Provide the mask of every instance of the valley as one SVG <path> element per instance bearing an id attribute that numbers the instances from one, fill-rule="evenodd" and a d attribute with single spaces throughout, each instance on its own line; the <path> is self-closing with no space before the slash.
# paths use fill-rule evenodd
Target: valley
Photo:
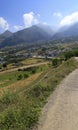
<path id="1" fill-rule="evenodd" d="M 71 1 L 67 1 L 59 0 L 61 1 L 53 0 L 55 1 L 49 0 L 27 0 L 29 1 L 23 0 L 0 0 L 0 130 L 78 130 L 78 0 Z"/>
<path id="2" fill-rule="evenodd" d="M 8 31 L 7 31 L 0 35 L 0 126 L 1 130 L 29 130 L 33 129 L 33 130 L 37 129 L 41 130 L 42 129 L 48 129 L 50 130 L 50 126 L 45 123 L 46 121 L 49 122 L 49 120 L 48 120 L 53 114 L 45 121 L 44 118 L 49 114 L 45 112 L 44 113 L 43 115 L 43 111 L 49 111 L 49 109 L 45 110 L 46 104 L 50 106 L 48 102 L 49 100 L 50 95 L 53 95 L 58 90 L 58 86 L 64 78 L 65 78 L 76 69 L 78 68 L 78 63 L 77 59 L 78 55 L 78 40 L 76 36 L 71 36 L 71 31 L 67 31 L 61 34 L 61 32 L 57 33 L 53 32 L 49 26 L 37 25 L 36 25 L 29 28 L 12 33 Z M 59 112 L 60 110 L 60 105 L 59 107 L 60 102 L 58 102 L 58 107 L 54 108 L 55 110 L 59 108 Z M 58 123 L 55 118 L 54 118 L 53 122 Z M 55 127 L 54 128 L 58 128 L 58 125 Z M 56 115 L 57 118 L 60 115 Z M 52 122 L 50 119 L 50 123 Z M 53 100 L 55 101 L 54 97 Z M 61 102 L 62 104 L 62 99 Z"/>

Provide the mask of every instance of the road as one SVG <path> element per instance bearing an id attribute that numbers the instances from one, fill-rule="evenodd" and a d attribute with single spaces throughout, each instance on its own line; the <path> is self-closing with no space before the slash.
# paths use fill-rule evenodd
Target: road
<path id="1" fill-rule="evenodd" d="M 78 130 L 78 69 L 77 69 L 74 71 L 65 78 L 57 88 L 55 91 L 50 97 L 47 104 L 45 106 L 42 111 L 42 116 L 40 118 L 38 129 L 39 130 Z"/>
<path id="2" fill-rule="evenodd" d="M 36 67 L 42 65 L 48 64 L 50 62 L 41 62 L 43 63 L 38 63 L 30 65 L 26 65 L 16 68 L 10 69 L 3 71 L 0 72 L 0 74 L 5 73 L 16 71 L 19 69 L 29 68 L 32 67 Z"/>

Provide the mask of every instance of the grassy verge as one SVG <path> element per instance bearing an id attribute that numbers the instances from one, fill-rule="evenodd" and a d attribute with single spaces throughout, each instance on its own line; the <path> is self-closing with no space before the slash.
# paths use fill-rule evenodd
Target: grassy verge
<path id="1" fill-rule="evenodd" d="M 46 75 L 42 78 L 38 84 L 37 83 L 33 85 L 34 86 L 27 90 L 26 90 L 21 93 L 11 93 L 9 92 L 5 94 L 4 95 L 0 100 L 0 126 L 1 130 L 29 130 L 33 128 L 33 127 L 37 122 L 39 118 L 41 111 L 41 109 L 45 104 L 49 95 L 55 90 L 56 86 L 60 83 L 63 78 L 71 72 L 78 67 L 78 63 L 73 59 L 71 59 L 63 63 L 58 67 L 54 69 L 50 68 Z"/>

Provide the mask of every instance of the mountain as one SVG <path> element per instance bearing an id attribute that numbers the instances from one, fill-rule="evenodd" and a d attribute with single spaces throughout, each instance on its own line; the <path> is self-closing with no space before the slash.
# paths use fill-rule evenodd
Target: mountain
<path id="1" fill-rule="evenodd" d="M 7 30 L 8 31 L 6 31 L 0 35 L 0 44 L 2 42 L 7 38 L 13 35 L 12 34 L 11 32 Z"/>
<path id="2" fill-rule="evenodd" d="M 43 41 L 45 41 L 51 39 L 51 38 L 54 33 L 53 30 L 52 32 L 50 28 L 50 35 L 49 32 L 49 28 L 48 31 L 43 28 L 36 25 L 31 26 L 33 27 L 27 28 L 12 34 L 13 35 L 7 38 L 1 43 L 0 47 L 11 46 L 13 46 L 19 44 L 20 45 L 21 44 L 25 44 L 26 45 L 38 42 Z"/>
<path id="3" fill-rule="evenodd" d="M 2 34 L 0 36 L 6 37 L 6 38 L 11 36 L 12 34 L 13 33 L 8 30 L 7 30 Z"/>
<path id="4" fill-rule="evenodd" d="M 25 45 L 29 45 L 39 43 L 45 41 L 52 40 L 56 40 L 61 39 L 63 41 L 78 41 L 78 23 L 76 23 L 70 26 L 65 26 L 59 29 L 57 33 L 56 34 L 54 30 L 52 30 L 52 28 L 50 26 L 42 24 L 33 25 L 33 26 L 19 31 L 14 33 L 12 33 L 8 31 L 7 31 L 0 35 L 0 48 L 8 46 L 11 46 L 22 45 L 20 44 Z"/>
<path id="5" fill-rule="evenodd" d="M 45 24 L 40 23 L 35 26 L 37 26 L 42 29 L 47 33 L 52 36 L 53 34 L 54 36 L 55 32 L 50 26 Z"/>
<path id="6" fill-rule="evenodd" d="M 58 39 L 63 38 L 74 37 L 74 38 L 78 36 L 78 23 L 76 23 L 70 26 L 67 26 L 60 28 L 58 32 L 51 38 L 53 39 Z"/>

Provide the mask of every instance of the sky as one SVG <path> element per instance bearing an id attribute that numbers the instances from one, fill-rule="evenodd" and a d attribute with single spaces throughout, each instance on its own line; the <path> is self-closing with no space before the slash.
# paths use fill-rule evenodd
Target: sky
<path id="1" fill-rule="evenodd" d="M 76 22 L 78 22 L 78 0 L 0 0 L 0 32 L 5 32 L 3 31 L 9 30 L 13 32 L 15 32 L 22 29 L 27 28 L 33 25 L 40 23 L 52 26 L 54 29 L 57 28 L 67 25 L 70 25 Z"/>

